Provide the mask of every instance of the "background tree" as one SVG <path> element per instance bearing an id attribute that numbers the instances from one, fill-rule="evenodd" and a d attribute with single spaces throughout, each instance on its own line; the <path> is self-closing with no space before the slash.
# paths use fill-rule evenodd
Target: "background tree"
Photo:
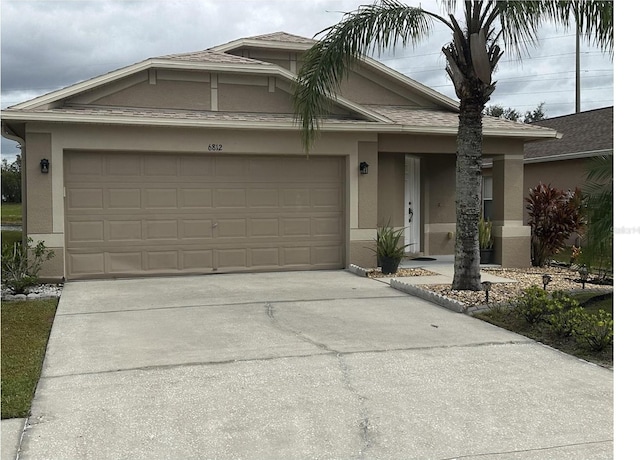
<path id="1" fill-rule="evenodd" d="M 509 107 L 505 108 L 502 105 L 496 104 L 487 106 L 483 112 L 484 115 L 492 116 L 493 117 L 502 118 L 513 121 L 521 121 L 522 116 L 521 113 Z"/>
<path id="2" fill-rule="evenodd" d="M 524 1 L 468 0 L 464 2 L 462 22 L 455 17 L 457 1 L 452 0 L 444 1 L 446 16 L 400 3 L 394 0 L 381 0 L 345 14 L 339 23 L 320 32 L 324 37 L 307 51 L 299 73 L 294 95 L 295 111 L 301 126 L 304 146 L 309 150 L 318 133 L 322 118 L 329 113 L 330 100 L 334 98 L 342 80 L 353 66 L 373 48 L 383 51 L 398 46 L 415 45 L 421 38 L 430 36 L 434 20 L 444 24 L 452 32 L 452 41 L 442 48 L 446 61 L 446 71 L 454 85 L 456 95 L 460 100 L 456 163 L 456 232 L 453 289 L 480 290 L 478 225 L 481 207 L 482 113 L 496 85 L 491 77 L 503 53 L 501 46 L 520 54 L 526 47 L 527 42 L 535 43 L 539 27 L 549 20 L 568 28 L 575 21 L 579 32 L 608 50 L 613 48 L 613 3 L 609 1 Z"/>
<path id="3" fill-rule="evenodd" d="M 582 249 L 582 259 L 589 269 L 595 271 L 601 279 L 612 274 L 613 266 L 613 232 L 614 228 L 613 213 L 613 155 L 595 157 L 590 160 L 587 171 L 586 183 L 584 189 L 587 222 L 586 243 Z"/>
<path id="4" fill-rule="evenodd" d="M 5 159 L 2 160 L 1 171 L 1 186 L 2 202 L 19 203 L 21 202 L 21 159 L 19 154 L 14 162 L 10 163 Z"/>
<path id="5" fill-rule="evenodd" d="M 534 123 L 542 120 L 546 118 L 543 108 L 545 102 L 541 102 L 533 111 L 527 111 L 525 114 L 523 119 L 524 123 Z"/>

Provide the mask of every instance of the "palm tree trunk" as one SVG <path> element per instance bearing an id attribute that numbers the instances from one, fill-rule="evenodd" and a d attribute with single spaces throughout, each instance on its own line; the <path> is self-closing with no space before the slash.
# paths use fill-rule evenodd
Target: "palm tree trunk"
<path id="1" fill-rule="evenodd" d="M 478 225 L 480 214 L 482 171 L 482 112 L 485 104 L 473 98 L 465 98 L 460 101 L 459 125 L 457 140 L 456 193 L 456 231 L 454 276 L 452 289 L 459 290 L 480 290 L 480 256 L 478 234 Z"/>

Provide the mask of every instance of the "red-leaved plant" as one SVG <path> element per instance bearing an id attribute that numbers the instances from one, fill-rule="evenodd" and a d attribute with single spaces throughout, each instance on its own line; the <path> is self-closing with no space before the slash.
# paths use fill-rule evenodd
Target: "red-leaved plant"
<path id="1" fill-rule="evenodd" d="M 531 227 L 532 237 L 532 265 L 537 266 L 543 266 L 547 264 L 551 256 L 563 248 L 566 240 L 572 233 L 581 231 L 585 224 L 583 212 L 581 192 L 577 187 L 574 191 L 558 189 L 541 183 L 534 188 L 529 190 L 529 195 L 525 200 L 529 218 L 528 223 Z"/>

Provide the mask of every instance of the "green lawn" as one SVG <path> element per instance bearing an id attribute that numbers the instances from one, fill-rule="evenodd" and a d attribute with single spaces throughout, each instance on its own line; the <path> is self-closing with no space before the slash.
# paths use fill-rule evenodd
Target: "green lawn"
<path id="1" fill-rule="evenodd" d="M 45 299 L 41 300 L 1 302 L 1 328 L 2 332 L 1 349 L 1 418 L 22 418 L 28 416 L 36 386 L 40 376 L 42 364 L 51 328 L 57 307 L 58 299 Z"/>
<path id="2" fill-rule="evenodd" d="M 22 242 L 22 232 L 13 230 L 3 230 L 1 233 L 2 248 L 6 245 L 12 245 L 16 242 Z"/>
<path id="3" fill-rule="evenodd" d="M 2 224 L 18 225 L 22 223 L 22 203 L 2 203 L 1 208 L 1 212 L 0 219 Z"/>

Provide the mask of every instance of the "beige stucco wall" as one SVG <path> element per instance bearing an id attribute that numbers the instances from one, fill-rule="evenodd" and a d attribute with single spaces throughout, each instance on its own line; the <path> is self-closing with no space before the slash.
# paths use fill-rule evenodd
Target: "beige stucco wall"
<path id="1" fill-rule="evenodd" d="M 492 170 L 493 182 L 493 220 L 494 254 L 495 262 L 507 267 L 530 267 L 530 227 L 523 225 L 523 208 L 522 204 L 523 188 L 523 158 L 521 154 L 510 154 L 494 157 Z"/>
<path id="2" fill-rule="evenodd" d="M 404 204 L 405 182 L 405 160 L 404 155 L 398 154 L 380 153 L 378 161 L 378 208 L 377 225 L 381 226 L 388 223 L 395 227 L 404 227 Z"/>
<path id="3" fill-rule="evenodd" d="M 53 228 L 52 193 L 52 178 L 60 172 L 61 165 L 55 163 L 52 159 L 52 139 L 49 133 L 29 133 L 26 137 L 25 159 L 26 195 L 26 208 L 27 218 L 25 229 L 28 233 L 50 233 Z M 40 168 L 41 159 L 48 159 L 50 163 L 50 172 L 46 174 L 41 173 Z"/>
<path id="4" fill-rule="evenodd" d="M 425 220 L 425 253 L 433 255 L 454 254 L 454 238 L 456 217 L 455 212 L 455 168 L 456 160 L 455 155 L 447 154 L 427 155 L 422 161 L 428 190 L 427 194 L 428 202 L 428 220 Z"/>
<path id="5" fill-rule="evenodd" d="M 107 96 L 97 99 L 93 103 L 98 105 L 132 107 L 185 109 L 196 110 L 210 110 L 210 85 L 208 79 L 206 82 L 157 80 L 155 84 L 151 84 L 147 81 L 140 83 Z"/>
<path id="6" fill-rule="evenodd" d="M 225 84 L 221 83 L 218 87 L 218 111 L 238 112 L 287 113 L 292 113 L 292 96 L 276 87 L 271 93 L 267 84 L 260 86 L 255 85 Z"/>

